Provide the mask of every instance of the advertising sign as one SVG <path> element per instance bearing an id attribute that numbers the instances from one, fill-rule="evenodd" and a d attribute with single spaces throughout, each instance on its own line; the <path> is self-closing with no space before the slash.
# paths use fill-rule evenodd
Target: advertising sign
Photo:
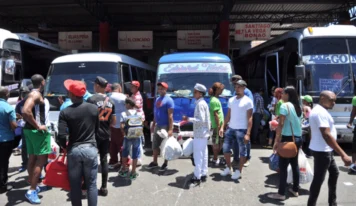
<path id="1" fill-rule="evenodd" d="M 212 49 L 213 47 L 213 34 L 212 30 L 178 30 L 177 33 L 177 48 L 180 49 Z"/>
<path id="2" fill-rule="evenodd" d="M 174 73 L 231 73 L 231 65 L 228 63 L 174 63 L 170 64 L 162 64 L 159 69 L 159 74 Z"/>
<path id="3" fill-rule="evenodd" d="M 146 50 L 153 49 L 153 32 L 151 31 L 119 31 L 118 34 L 118 48 L 121 50 Z"/>
<path id="4" fill-rule="evenodd" d="M 352 64 L 356 63 L 356 55 L 351 53 L 350 58 L 348 54 L 322 54 L 320 55 L 311 55 L 303 56 L 303 63 L 308 64 L 347 64 L 352 63 Z"/>
<path id="5" fill-rule="evenodd" d="M 270 39 L 271 31 L 271 24 L 269 23 L 236 23 L 235 26 L 235 32 L 234 37 L 235 35 L 235 41 L 243 41 L 262 40 L 266 40 Z"/>
<path id="6" fill-rule="evenodd" d="M 68 50 L 81 50 L 92 49 L 92 32 L 90 31 L 85 32 L 78 31 L 80 32 L 59 32 L 58 37 L 58 43 L 61 49 Z"/>

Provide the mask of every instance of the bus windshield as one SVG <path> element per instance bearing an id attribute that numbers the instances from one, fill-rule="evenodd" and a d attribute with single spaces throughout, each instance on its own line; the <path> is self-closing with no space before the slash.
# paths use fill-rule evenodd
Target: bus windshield
<path id="1" fill-rule="evenodd" d="M 93 83 L 96 77 L 100 76 L 106 79 L 110 83 L 120 83 L 119 80 L 121 79 L 118 70 L 118 64 L 114 62 L 73 62 L 69 63 L 63 63 L 53 64 L 51 68 L 47 77 L 45 92 L 45 96 L 66 96 L 67 92 L 63 84 L 66 79 L 80 80 L 84 81 L 87 85 L 87 89 L 90 93 L 94 93 Z"/>
<path id="2" fill-rule="evenodd" d="M 232 73 L 231 63 L 170 63 L 168 64 L 160 64 L 158 70 L 158 75 L 157 82 L 166 82 L 169 87 L 168 92 L 171 96 L 182 97 L 192 97 L 195 84 L 198 83 L 205 85 L 208 90 L 214 82 L 219 82 L 225 85 L 225 88 L 221 96 L 232 96 L 233 90 L 230 80 Z"/>
<path id="3" fill-rule="evenodd" d="M 304 39 L 302 42 L 303 49 L 302 50 L 302 59 L 306 69 L 306 78 L 304 82 L 304 89 L 305 93 L 314 96 L 318 96 L 322 90 L 329 90 L 335 92 L 338 96 L 345 97 L 352 97 L 354 91 L 353 76 L 356 71 L 356 39 L 350 38 L 324 38 L 316 39 Z M 350 54 L 347 48 L 347 42 L 349 44 Z"/>

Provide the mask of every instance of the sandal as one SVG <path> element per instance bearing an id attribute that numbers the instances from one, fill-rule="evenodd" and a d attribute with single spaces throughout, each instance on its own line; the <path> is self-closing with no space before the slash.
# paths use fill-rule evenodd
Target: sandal
<path id="1" fill-rule="evenodd" d="M 285 200 L 286 198 L 286 197 L 277 193 L 273 193 L 268 195 L 267 196 L 267 197 L 272 199 L 279 200 Z"/>
<path id="2" fill-rule="evenodd" d="M 135 172 L 136 173 L 131 173 L 130 178 L 131 180 L 135 180 L 138 176 L 139 178 L 139 174 Z"/>
<path id="3" fill-rule="evenodd" d="M 292 194 L 293 194 L 294 197 L 298 197 L 299 195 L 299 193 L 294 191 L 292 188 L 288 188 L 290 189 L 288 191 Z"/>
<path id="4" fill-rule="evenodd" d="M 120 170 L 119 172 L 119 176 L 122 177 L 127 177 L 129 172 L 129 170 Z"/>

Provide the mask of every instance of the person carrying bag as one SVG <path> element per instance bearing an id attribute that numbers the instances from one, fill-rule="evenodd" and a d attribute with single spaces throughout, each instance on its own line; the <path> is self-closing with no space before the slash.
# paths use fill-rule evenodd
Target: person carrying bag
<path id="1" fill-rule="evenodd" d="M 278 127 L 276 131 L 276 140 L 273 149 L 275 154 L 276 152 L 280 157 L 279 161 L 280 177 L 280 181 L 278 193 L 275 193 L 268 195 L 269 198 L 279 200 L 286 200 L 285 192 L 287 185 L 287 168 L 290 163 L 293 173 L 293 187 L 288 190 L 295 197 L 299 196 L 298 192 L 299 188 L 299 176 L 298 155 L 298 151 L 301 145 L 302 140 L 301 137 L 302 133 L 301 124 L 301 118 L 302 112 L 301 108 L 299 104 L 299 99 L 296 91 L 294 87 L 289 86 L 284 89 L 282 95 L 283 103 L 280 109 L 279 123 Z"/>

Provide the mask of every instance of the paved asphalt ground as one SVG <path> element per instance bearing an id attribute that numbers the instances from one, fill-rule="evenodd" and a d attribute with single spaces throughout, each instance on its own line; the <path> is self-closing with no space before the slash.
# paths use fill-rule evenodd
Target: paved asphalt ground
<path id="1" fill-rule="evenodd" d="M 98 201 L 98 205 L 102 206 L 125 205 L 163 206 L 170 205 L 189 205 L 196 206 L 200 205 L 204 206 L 213 205 L 249 205 L 253 206 L 262 205 L 298 205 L 302 206 L 306 205 L 310 184 L 301 185 L 300 197 L 296 198 L 290 197 L 284 202 L 274 201 L 267 198 L 267 194 L 277 191 L 278 179 L 278 174 L 268 169 L 268 158 L 272 150 L 257 149 L 253 149 L 251 165 L 243 170 L 242 179 L 236 182 L 231 180 L 230 176 L 222 178 L 219 174 L 222 168 L 209 167 L 209 177 L 207 182 L 196 188 L 188 188 L 193 169 L 190 159 L 181 159 L 170 162 L 168 170 L 161 174 L 158 170 L 148 171 L 143 168 L 152 160 L 149 155 L 143 158 L 144 163 L 143 167 L 139 168 L 140 177 L 133 181 L 121 178 L 117 176 L 117 171 L 111 171 L 109 175 L 109 181 L 108 185 L 109 195 L 106 197 L 99 197 Z M 0 205 L 10 206 L 15 205 L 30 205 L 25 198 L 24 195 L 28 187 L 24 180 L 27 178 L 27 172 L 19 173 L 17 171 L 21 163 L 21 156 L 12 156 L 10 160 L 10 177 L 9 182 L 15 187 L 12 191 L 0 195 Z M 340 167 L 340 175 L 338 183 L 338 204 L 344 206 L 356 206 L 356 176 L 351 176 L 347 174 L 347 170 L 344 168 L 340 157 L 336 157 L 337 163 Z M 53 188 L 40 194 L 43 206 L 58 205 L 63 206 L 71 205 L 69 199 L 69 193 L 57 188 Z M 325 182 L 319 197 L 318 206 L 327 205 L 327 182 Z M 98 177 L 98 185 L 100 188 L 101 180 L 101 176 L 99 172 Z M 83 199 L 83 205 L 87 205 L 87 201 Z M 313 160 L 308 161 L 313 165 Z M 162 163 L 162 159 L 158 160 Z"/>

